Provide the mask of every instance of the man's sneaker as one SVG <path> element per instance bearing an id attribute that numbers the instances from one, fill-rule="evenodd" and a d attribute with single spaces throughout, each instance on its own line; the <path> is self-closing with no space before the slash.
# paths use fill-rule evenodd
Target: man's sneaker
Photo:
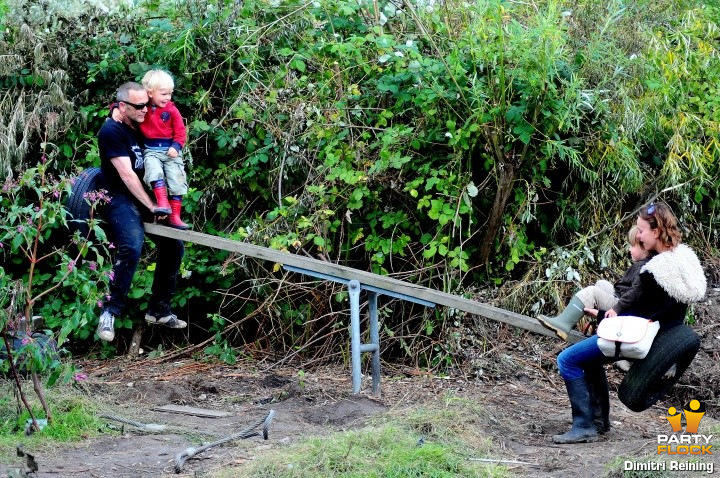
<path id="1" fill-rule="evenodd" d="M 188 325 L 185 321 L 178 319 L 176 315 L 171 312 L 164 314 L 156 314 L 152 312 L 148 311 L 145 316 L 146 323 L 156 325 L 154 324 L 163 325 L 170 328 L 177 329 L 185 328 Z"/>
<path id="2" fill-rule="evenodd" d="M 99 318 L 97 333 L 101 340 L 109 342 L 113 340 L 115 335 L 114 328 L 114 324 L 115 316 L 111 313 L 107 311 L 103 311 Z"/>

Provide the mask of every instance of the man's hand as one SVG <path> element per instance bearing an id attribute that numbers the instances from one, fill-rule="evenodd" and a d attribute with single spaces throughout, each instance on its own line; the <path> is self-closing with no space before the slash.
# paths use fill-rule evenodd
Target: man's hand
<path id="1" fill-rule="evenodd" d="M 143 184 L 133 170 L 130 159 L 127 155 L 122 157 L 118 157 L 110 158 L 110 161 L 117 171 L 121 179 L 128 189 L 129 192 L 142 204 L 149 210 L 154 213 L 157 208 L 157 204 L 151 199 L 145 190 Z"/>
<path id="2" fill-rule="evenodd" d="M 179 153 L 175 148 L 171 146 L 167 151 L 166 153 L 168 157 L 173 158 L 174 158 L 178 157 Z"/>

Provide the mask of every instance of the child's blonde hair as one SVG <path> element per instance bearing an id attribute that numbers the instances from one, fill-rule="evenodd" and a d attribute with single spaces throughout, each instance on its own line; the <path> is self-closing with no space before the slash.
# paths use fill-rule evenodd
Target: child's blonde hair
<path id="1" fill-rule="evenodd" d="M 639 244 L 638 235 L 638 229 L 637 225 L 633 225 L 628 232 L 627 237 L 628 242 L 630 246 L 634 246 Z"/>
<path id="2" fill-rule="evenodd" d="M 166 72 L 162 70 L 151 70 L 146 73 L 142 79 L 142 83 L 146 90 L 151 91 L 156 91 L 160 89 L 167 89 L 174 90 L 174 82 L 172 77 Z"/>

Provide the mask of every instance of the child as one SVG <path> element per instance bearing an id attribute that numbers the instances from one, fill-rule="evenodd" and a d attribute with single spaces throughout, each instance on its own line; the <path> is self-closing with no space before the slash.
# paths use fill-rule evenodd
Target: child
<path id="1" fill-rule="evenodd" d="M 142 82 L 150 100 L 144 122 L 138 124 L 145 139 L 145 148 L 143 152 L 145 172 L 143 179 L 153 190 L 159 209 L 171 211 L 168 217 L 168 226 L 184 230 L 190 228 L 180 217 L 183 195 L 187 194 L 188 189 L 181 151 L 186 139 L 186 130 L 182 116 L 171 100 L 174 84 L 172 77 L 164 70 L 150 70 L 144 75 Z M 113 119 L 120 121 L 116 116 L 120 112 L 113 110 Z"/>
<path id="2" fill-rule="evenodd" d="M 583 316 L 586 311 L 592 315 L 597 316 L 599 310 L 612 310 L 617 314 L 621 313 L 627 306 L 631 304 L 639 292 L 639 276 L 642 266 L 650 259 L 649 254 L 643 247 L 638 238 L 638 226 L 634 226 L 628 231 L 629 252 L 634 263 L 614 286 L 610 282 L 603 280 L 598 281 L 595 285 L 584 288 L 573 297 L 564 311 L 556 317 L 539 316 L 538 319 L 542 325 L 556 333 L 561 338 L 567 341 L 569 332 Z"/>

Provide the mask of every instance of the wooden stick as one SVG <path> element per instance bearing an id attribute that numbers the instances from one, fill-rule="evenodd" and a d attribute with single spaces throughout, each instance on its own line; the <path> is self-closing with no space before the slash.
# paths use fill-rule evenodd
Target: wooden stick
<path id="1" fill-rule="evenodd" d="M 472 458 L 468 458 L 469 461 L 484 462 L 490 463 L 513 464 L 523 465 L 538 466 L 542 466 L 535 463 L 524 462 L 513 460 L 494 459 L 476 458 Z"/>
<path id="2" fill-rule="evenodd" d="M 381 275 L 312 258 L 259 246 L 189 230 L 180 230 L 155 224 L 144 223 L 146 233 L 180 240 L 240 254 L 309 270 L 346 280 L 357 280 L 362 284 L 377 287 L 392 292 L 422 299 L 430 302 L 484 317 L 547 336 L 555 337 L 555 333 L 546 328 L 533 318 L 459 296 Z M 568 337 L 571 342 L 582 340 L 584 336 L 573 331 Z"/>

